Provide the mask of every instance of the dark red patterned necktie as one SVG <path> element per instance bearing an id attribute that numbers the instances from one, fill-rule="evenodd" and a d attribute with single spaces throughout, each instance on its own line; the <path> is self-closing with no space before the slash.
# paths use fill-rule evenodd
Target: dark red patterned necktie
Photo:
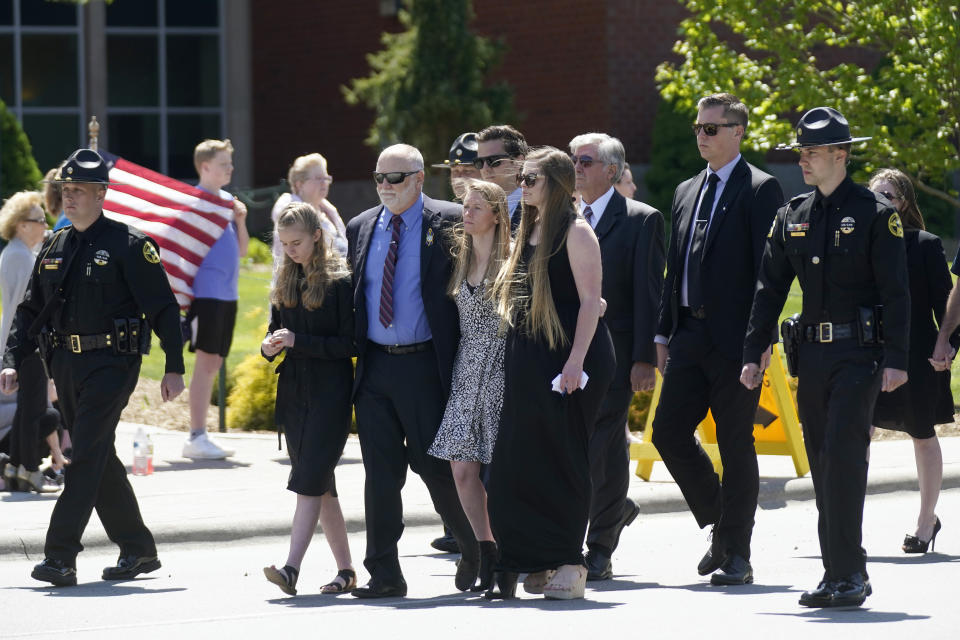
<path id="1" fill-rule="evenodd" d="M 379 319 L 384 328 L 389 328 L 392 324 L 394 312 L 393 305 L 393 287 L 400 237 L 400 226 L 403 222 L 401 216 L 393 215 L 390 222 L 392 229 L 391 241 L 384 264 L 379 313 Z"/>

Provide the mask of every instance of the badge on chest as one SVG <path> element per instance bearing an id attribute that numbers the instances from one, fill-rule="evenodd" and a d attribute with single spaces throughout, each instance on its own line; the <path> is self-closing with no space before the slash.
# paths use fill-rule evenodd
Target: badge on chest
<path id="1" fill-rule="evenodd" d="M 62 257 L 57 257 L 53 258 L 44 258 L 41 262 L 43 270 L 55 270 L 59 269 L 62 263 L 63 259 Z"/>
<path id="2" fill-rule="evenodd" d="M 806 235 L 809 229 L 809 222 L 801 222 L 797 223 L 787 223 L 787 231 L 791 237 L 802 237 Z"/>

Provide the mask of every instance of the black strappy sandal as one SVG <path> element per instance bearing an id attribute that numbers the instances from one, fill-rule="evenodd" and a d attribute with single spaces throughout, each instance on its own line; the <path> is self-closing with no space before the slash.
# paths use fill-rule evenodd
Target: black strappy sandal
<path id="1" fill-rule="evenodd" d="M 355 570 L 349 569 L 341 569 L 337 574 L 333 581 L 321 587 L 320 593 L 337 595 L 343 593 L 351 591 L 355 588 L 357 583 Z"/>
<path id="2" fill-rule="evenodd" d="M 297 569 L 286 565 L 281 569 L 277 569 L 273 564 L 269 567 L 264 567 L 263 572 L 268 581 L 276 585 L 285 593 L 292 596 L 297 594 L 296 585 L 299 573 Z"/>

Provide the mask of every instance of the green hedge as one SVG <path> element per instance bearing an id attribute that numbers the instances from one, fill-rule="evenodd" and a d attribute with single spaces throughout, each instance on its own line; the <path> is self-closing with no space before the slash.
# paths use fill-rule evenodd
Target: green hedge
<path id="1" fill-rule="evenodd" d="M 28 138 L 13 113 L 8 110 L 5 103 L 0 99 L 0 199 L 5 199 L 18 191 L 36 189 L 43 176 L 33 156 L 31 145 Z"/>

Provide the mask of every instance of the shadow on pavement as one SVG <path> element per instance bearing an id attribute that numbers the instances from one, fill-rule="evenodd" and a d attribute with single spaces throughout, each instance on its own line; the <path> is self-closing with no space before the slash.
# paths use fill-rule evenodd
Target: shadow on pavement
<path id="1" fill-rule="evenodd" d="M 757 595 L 775 593 L 781 593 L 800 592 L 801 590 L 791 585 L 777 585 L 757 584 L 757 583 L 741 585 L 713 585 L 708 582 L 695 583 L 684 585 L 658 585 L 662 588 L 671 589 L 682 589 L 699 592 L 711 592 L 724 593 L 728 595 Z"/>
<path id="2" fill-rule="evenodd" d="M 59 492 L 55 493 L 46 493 L 42 494 L 33 492 L 23 492 L 17 491 L 15 492 L 0 492 L 0 502 L 8 502 L 12 503 L 19 502 L 48 501 L 54 501 L 59 497 Z"/>
<path id="3" fill-rule="evenodd" d="M 154 473 L 160 473 L 172 471 L 200 470 L 205 469 L 221 469 L 242 468 L 251 467 L 253 463 L 243 462 L 228 459 L 220 460 L 183 460 L 163 461 L 163 466 L 158 466 L 154 468 Z M 127 466 L 128 473 L 132 473 L 131 467 Z"/>
<path id="4" fill-rule="evenodd" d="M 95 582 L 91 583 L 83 583 L 70 587 L 44 586 L 8 587 L 14 589 L 28 590 L 51 597 L 78 598 L 93 598 L 123 596 L 139 594 L 156 594 L 186 591 L 186 587 L 158 588 L 154 589 L 147 586 L 120 584 L 105 582 Z M 139 582 L 146 582 L 142 578 Z"/>
<path id="5" fill-rule="evenodd" d="M 816 609 L 791 613 L 777 612 L 761 613 L 761 615 L 784 616 L 799 618 L 818 623 L 852 623 L 856 624 L 869 623 L 884 623 L 930 619 L 929 615 L 916 615 L 903 612 L 879 611 L 860 607 L 858 608 L 838 608 Z"/>
<path id="6" fill-rule="evenodd" d="M 960 556 L 940 553 L 938 552 L 929 552 L 925 554 L 906 554 L 898 556 L 868 556 L 867 561 L 868 565 L 872 563 L 907 564 L 931 564 L 956 562 L 960 561 Z"/>
<path id="7" fill-rule="evenodd" d="M 640 582 L 624 579 L 626 576 L 617 576 L 611 579 L 600 581 L 591 581 L 587 583 L 587 591 L 608 592 L 625 591 L 647 589 L 660 587 L 661 585 L 657 583 L 647 582 Z"/>
<path id="8" fill-rule="evenodd" d="M 297 609 L 302 609 L 339 605 L 386 607 L 397 609 L 419 609 L 458 606 L 493 608 L 536 608 L 546 610 L 567 610 L 571 611 L 612 609 L 627 603 L 595 602 L 588 598 L 577 600 L 551 600 L 527 594 L 510 600 L 485 600 L 480 593 L 462 593 L 423 598 L 408 597 L 404 598 L 360 599 L 347 595 L 335 597 L 321 594 L 269 599 L 267 603 L 282 605 Z"/>

